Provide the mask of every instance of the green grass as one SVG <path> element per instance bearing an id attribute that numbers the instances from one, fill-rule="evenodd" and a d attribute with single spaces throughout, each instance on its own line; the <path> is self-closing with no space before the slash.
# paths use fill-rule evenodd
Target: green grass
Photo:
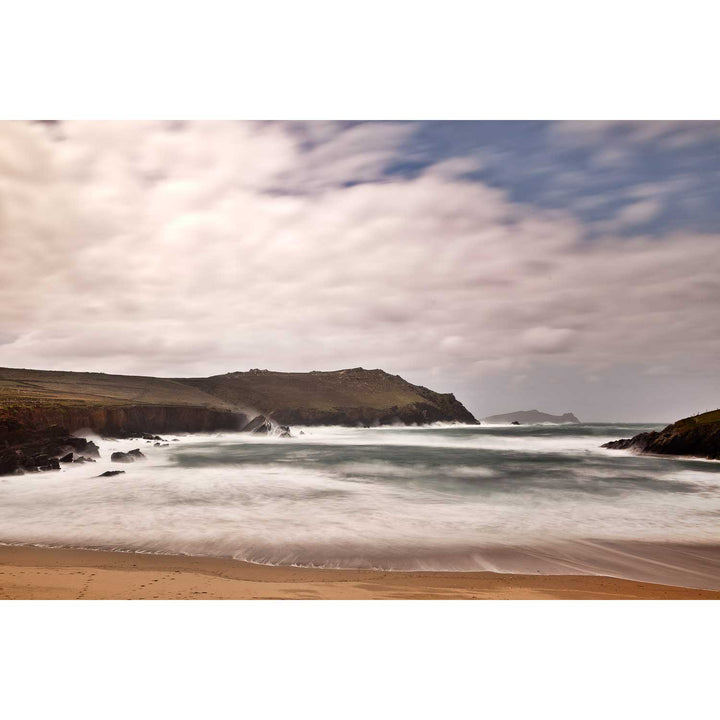
<path id="1" fill-rule="evenodd" d="M 82 373 L 0 368 L 0 407 L 20 406 L 31 407 L 55 404 L 66 406 L 96 406 L 149 404 L 156 405 L 185 405 L 228 408 L 228 404 L 195 388 L 168 379 L 137 376 L 109 375 L 100 373 Z"/>
<path id="2" fill-rule="evenodd" d="M 447 401 L 434 393 L 381 370 L 366 370 L 358 368 L 328 372 L 290 373 L 263 371 L 239 372 L 205 378 L 162 378 L 94 373 L 49 371 L 0 368 L 0 408 L 67 406 L 180 405 L 221 409 L 252 409 L 265 413 L 290 408 L 324 411 L 352 408 L 382 410 L 419 403 L 442 403 Z"/>
<path id="3" fill-rule="evenodd" d="M 380 370 L 351 369 L 331 372 L 287 373 L 266 371 L 235 373 L 207 378 L 179 379 L 179 382 L 197 387 L 205 392 L 225 398 L 233 402 L 246 404 L 266 412 L 280 408 L 302 408 L 320 410 L 332 410 L 336 408 L 360 407 L 376 409 L 384 409 L 396 406 L 401 407 L 417 402 L 427 402 L 416 387 L 397 376 L 390 375 Z"/>
<path id="4" fill-rule="evenodd" d="M 703 413 L 687 418 L 685 418 L 677 422 L 676 425 L 681 426 L 705 425 L 709 424 L 720 423 L 720 409 Z"/>

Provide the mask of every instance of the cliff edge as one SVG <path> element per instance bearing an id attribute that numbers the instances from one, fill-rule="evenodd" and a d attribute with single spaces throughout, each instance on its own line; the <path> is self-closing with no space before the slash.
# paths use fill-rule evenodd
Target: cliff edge
<path id="1" fill-rule="evenodd" d="M 176 378 L 175 382 L 187 385 L 225 402 L 251 407 L 281 424 L 290 425 L 329 425 L 362 426 L 397 424 L 426 424 L 439 421 L 478 424 L 476 419 L 451 393 L 445 394 L 435 392 L 425 387 L 411 384 L 399 376 L 377 369 L 354 368 L 335 371 L 314 371 L 306 373 L 277 372 L 266 370 L 251 370 L 247 372 L 235 372 L 207 378 Z"/>

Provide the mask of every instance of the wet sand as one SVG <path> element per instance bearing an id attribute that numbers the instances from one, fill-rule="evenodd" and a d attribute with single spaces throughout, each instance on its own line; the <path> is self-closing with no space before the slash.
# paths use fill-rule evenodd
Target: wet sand
<path id="1" fill-rule="evenodd" d="M 625 580 L 602 576 L 505 574 L 486 572 L 387 572 L 383 571 L 312 569 L 255 565 L 230 559 L 13 546 L 0 546 L 0 599 L 574 599 L 720 599 L 720 592 Z"/>

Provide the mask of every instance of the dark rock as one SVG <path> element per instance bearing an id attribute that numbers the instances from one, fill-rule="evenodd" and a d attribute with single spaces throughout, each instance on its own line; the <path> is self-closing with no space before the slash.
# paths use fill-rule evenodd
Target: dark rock
<path id="1" fill-rule="evenodd" d="M 88 457 L 100 457 L 99 452 L 99 448 L 93 441 L 89 441 L 84 438 L 70 436 L 63 439 L 63 443 L 68 447 L 73 449 L 77 455 L 82 455 Z"/>
<path id="2" fill-rule="evenodd" d="M 60 468 L 57 458 L 62 458 L 62 462 L 71 462 L 76 454 L 99 455 L 97 446 L 83 438 L 71 436 L 64 427 L 53 425 L 43 429 L 28 426 L 12 417 L 0 418 L 0 475 L 15 474 L 24 470 L 34 472 L 40 470 L 55 470 Z"/>
<path id="3" fill-rule="evenodd" d="M 111 454 L 111 462 L 130 463 L 134 462 L 135 458 L 129 453 L 128 453 L 118 451 Z"/>
<path id="4" fill-rule="evenodd" d="M 242 428 L 242 432 L 249 432 L 259 434 L 266 434 L 272 431 L 272 423 L 263 415 L 259 415 L 252 419 L 246 426 Z"/>
<path id="5" fill-rule="evenodd" d="M 146 459 L 146 456 L 138 449 L 134 449 L 128 452 L 123 452 L 117 451 L 112 453 L 111 457 L 111 461 L 115 462 L 119 462 L 128 463 L 133 462 L 137 459 Z"/>
<path id="6" fill-rule="evenodd" d="M 522 424 L 521 423 L 517 421 L 512 421 L 511 424 L 514 425 L 518 426 Z"/>
<path id="7" fill-rule="evenodd" d="M 0 475 L 8 475 L 15 474 L 19 470 L 22 474 L 22 466 L 21 461 L 22 455 L 15 449 L 5 450 L 0 452 Z"/>
<path id="8" fill-rule="evenodd" d="M 633 448 L 641 452 L 645 443 L 645 438 L 649 437 L 650 433 L 642 433 L 632 438 L 621 439 L 603 444 L 601 447 L 608 449 L 629 449 Z"/>
<path id="9" fill-rule="evenodd" d="M 92 458 L 87 458 L 83 456 L 81 456 L 76 458 L 73 462 L 76 463 L 86 463 L 91 462 L 95 464 L 96 460 Z"/>
<path id="10" fill-rule="evenodd" d="M 100 458 L 99 447 L 92 441 L 88 441 L 86 446 L 81 451 L 84 456 L 90 458 Z"/>
<path id="11" fill-rule="evenodd" d="M 106 471 L 95 477 L 110 477 L 125 473 L 125 471 L 119 470 L 115 470 L 113 471 Z"/>
<path id="12" fill-rule="evenodd" d="M 249 432 L 257 434 L 270 434 L 274 432 L 273 424 L 270 419 L 263 415 L 259 415 L 252 419 L 246 426 L 242 428 L 242 432 Z M 279 437 L 292 437 L 289 426 L 287 425 L 278 425 L 277 428 Z"/>

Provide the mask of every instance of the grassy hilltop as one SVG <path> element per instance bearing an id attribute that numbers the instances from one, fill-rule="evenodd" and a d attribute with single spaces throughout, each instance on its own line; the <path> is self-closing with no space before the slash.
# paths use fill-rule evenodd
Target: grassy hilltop
<path id="1" fill-rule="evenodd" d="M 660 431 L 642 433 L 631 438 L 609 442 L 602 446 L 611 449 L 628 449 L 643 453 L 694 456 L 720 460 L 720 410 L 715 410 L 679 420 Z"/>
<path id="2" fill-rule="evenodd" d="M 182 405 L 230 409 L 234 406 L 191 386 L 168 379 L 151 377 L 118 375 L 100 373 L 52 371 L 0 368 L 0 409 L 15 406 L 27 406 L 36 407 L 50 404 L 65 405 L 125 405 L 129 404 Z"/>
<path id="3" fill-rule="evenodd" d="M 207 378 L 176 379 L 181 383 L 194 387 L 216 397 L 257 410 L 284 424 L 330 424 L 353 425 L 361 424 L 424 423 L 439 421 L 477 422 L 470 412 L 451 394 L 440 394 L 422 386 L 413 385 L 397 375 L 391 375 L 380 369 L 369 370 L 354 368 L 336 371 L 299 373 L 252 370 L 248 372 L 235 372 Z"/>

